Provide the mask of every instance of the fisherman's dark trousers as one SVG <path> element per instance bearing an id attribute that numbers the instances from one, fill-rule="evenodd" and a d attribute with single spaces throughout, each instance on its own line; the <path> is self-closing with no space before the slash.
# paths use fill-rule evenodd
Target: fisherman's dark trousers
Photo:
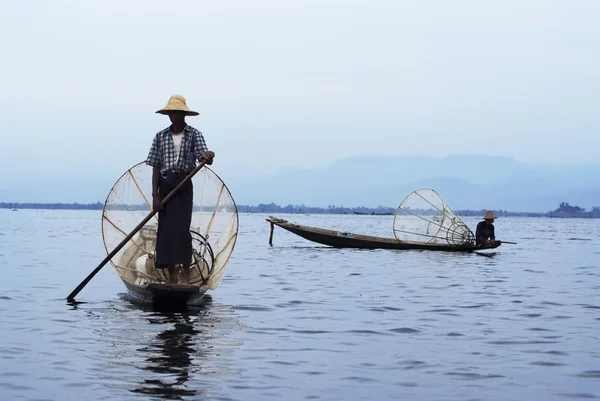
<path id="1" fill-rule="evenodd" d="M 193 206 L 193 185 L 191 180 L 188 180 L 170 199 L 158 212 L 158 223 L 156 249 L 156 259 L 155 266 L 158 268 L 165 268 L 170 265 L 179 264 L 190 264 L 192 256 L 192 240 L 190 229 Z M 182 172 L 167 172 L 161 174 L 159 182 L 159 194 L 161 201 L 183 180 L 187 174 Z"/>

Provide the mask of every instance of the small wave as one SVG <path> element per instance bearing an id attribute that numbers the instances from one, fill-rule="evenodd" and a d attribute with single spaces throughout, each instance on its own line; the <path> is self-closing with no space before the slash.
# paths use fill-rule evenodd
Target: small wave
<path id="1" fill-rule="evenodd" d="M 586 238 L 570 237 L 572 238 L 568 238 L 565 240 L 572 241 L 591 241 L 591 239 L 590 238 Z"/>
<path id="2" fill-rule="evenodd" d="M 401 308 L 389 307 L 383 306 L 385 307 L 372 307 L 367 310 L 377 312 L 394 311 L 403 311 L 403 309 Z"/>
<path id="3" fill-rule="evenodd" d="M 502 378 L 505 376 L 492 374 L 484 375 L 476 373 L 472 373 L 452 372 L 448 372 L 450 373 L 446 373 L 446 375 L 451 376 L 456 376 L 464 379 L 473 380 L 489 379 L 498 378 Z"/>
<path id="4" fill-rule="evenodd" d="M 279 303 L 274 306 L 279 307 L 284 307 L 301 305 L 310 304 L 319 304 L 318 302 L 314 302 L 298 300 L 293 300 L 285 303 Z"/>
<path id="5" fill-rule="evenodd" d="M 300 364 L 296 362 L 283 361 L 279 360 L 274 360 L 276 361 L 269 361 L 269 363 L 274 364 L 289 366 L 295 366 Z"/>
<path id="6" fill-rule="evenodd" d="M 533 328 L 529 328 L 528 330 L 532 331 L 536 331 L 545 332 L 552 331 L 554 330 L 546 329 L 547 328 L 531 327 Z"/>
<path id="7" fill-rule="evenodd" d="M 493 305 L 489 303 L 486 303 L 482 304 L 469 305 L 461 306 L 456 306 L 459 308 L 480 308 L 485 306 L 489 306 Z"/>
<path id="8" fill-rule="evenodd" d="M 404 368 L 408 370 L 411 369 L 424 368 L 428 365 L 425 362 L 416 360 L 407 360 L 409 361 L 404 361 L 400 362 L 401 365 L 405 365 L 406 367 Z"/>
<path id="9" fill-rule="evenodd" d="M 532 350 L 528 350 L 526 351 L 522 351 L 526 353 L 539 354 L 544 354 L 558 356 L 564 356 L 568 355 L 568 353 L 561 351 L 550 351 Z"/>
<path id="10" fill-rule="evenodd" d="M 584 371 L 580 373 L 575 375 L 576 377 L 587 378 L 595 378 L 600 379 L 600 370 L 590 370 L 588 371 Z"/>
<path id="11" fill-rule="evenodd" d="M 533 361 L 535 362 L 531 362 L 530 365 L 541 366 L 550 366 L 548 367 L 555 366 L 565 366 L 565 364 L 559 362 L 545 361 Z"/>
<path id="12" fill-rule="evenodd" d="M 375 380 L 370 378 L 357 376 L 349 376 L 351 377 L 347 377 L 343 378 L 343 380 L 347 380 L 355 382 L 363 383 L 370 382 L 374 382 Z"/>
<path id="13" fill-rule="evenodd" d="M 322 330 L 295 330 L 292 332 L 300 334 L 324 334 L 331 333 L 330 331 Z"/>
<path id="14" fill-rule="evenodd" d="M 308 371 L 304 372 L 301 373 L 312 376 L 320 375 L 324 374 L 324 372 L 314 371 Z"/>
<path id="15" fill-rule="evenodd" d="M 533 313 L 531 314 L 519 314 L 518 316 L 526 317 L 530 318 L 534 318 L 542 316 L 542 314 Z"/>
<path id="16" fill-rule="evenodd" d="M 0 373 L 0 377 L 13 377 L 26 376 L 27 374 L 20 372 L 3 372 L 5 373 Z"/>
<path id="17" fill-rule="evenodd" d="M 539 303 L 543 305 L 556 306 L 565 306 L 564 304 L 548 301 L 543 301 Z"/>
<path id="18" fill-rule="evenodd" d="M 257 311 L 262 312 L 266 312 L 274 310 L 271 308 L 259 306 L 250 306 L 241 305 L 233 307 L 237 310 Z"/>
<path id="19" fill-rule="evenodd" d="M 377 331 L 369 330 L 348 330 L 344 332 L 347 333 L 361 334 L 378 335 L 386 335 L 385 333 Z"/>
<path id="20" fill-rule="evenodd" d="M 558 343 L 558 341 L 554 341 L 532 340 L 526 341 L 512 340 L 496 340 L 487 342 L 488 344 L 499 345 L 517 345 L 538 344 L 553 344 Z"/>
<path id="21" fill-rule="evenodd" d="M 401 327 L 403 328 L 390 329 L 390 331 L 397 333 L 416 333 L 421 331 L 419 330 L 406 327 Z"/>
<path id="22" fill-rule="evenodd" d="M 592 399 L 596 399 L 597 397 L 592 394 L 586 393 L 557 393 L 559 394 L 566 397 L 575 398 Z"/>

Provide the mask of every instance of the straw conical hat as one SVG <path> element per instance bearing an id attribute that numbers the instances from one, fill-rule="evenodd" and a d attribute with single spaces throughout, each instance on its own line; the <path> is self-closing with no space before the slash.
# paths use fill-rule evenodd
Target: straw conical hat
<path id="1" fill-rule="evenodd" d="M 496 219 L 497 218 L 494 214 L 493 211 L 489 210 L 488 210 L 485 215 L 483 219 L 484 220 L 492 219 Z"/>
<path id="2" fill-rule="evenodd" d="M 200 113 L 191 110 L 187 107 L 185 98 L 180 95 L 174 95 L 170 97 L 170 98 L 166 106 L 155 112 L 161 114 L 168 115 L 170 111 L 182 111 L 186 112 L 186 115 L 191 116 L 196 116 Z"/>

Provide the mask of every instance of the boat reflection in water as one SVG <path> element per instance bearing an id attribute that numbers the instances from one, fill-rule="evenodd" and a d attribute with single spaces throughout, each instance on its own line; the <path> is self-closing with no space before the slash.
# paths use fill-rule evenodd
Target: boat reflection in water
<path id="1" fill-rule="evenodd" d="M 198 307 L 189 307 L 185 311 L 154 306 L 130 304 L 129 309 L 138 308 L 143 314 L 139 320 L 138 330 L 154 332 L 156 327 L 167 326 L 151 337 L 142 335 L 135 345 L 136 358 L 131 364 L 139 369 L 130 373 L 126 385 L 130 392 L 147 395 L 161 399 L 176 400 L 201 399 L 214 389 L 220 376 L 226 376 L 232 373 L 227 355 L 242 343 L 226 336 L 230 333 L 239 330 L 242 326 L 233 307 L 219 304 L 213 304 L 211 295 L 205 295 L 203 304 Z M 118 356 L 114 355 L 116 364 L 127 362 L 119 362 Z M 133 381 L 138 383 L 134 388 L 130 387 Z"/>
<path id="2" fill-rule="evenodd" d="M 150 323 L 159 324 L 173 324 L 172 328 L 159 332 L 154 341 L 145 348 L 140 350 L 142 354 L 147 354 L 146 360 L 147 364 L 143 369 L 161 375 L 154 379 L 145 379 L 142 386 L 131 391 L 134 392 L 163 397 L 167 399 L 182 399 L 186 396 L 193 396 L 197 394 L 198 389 L 186 388 L 185 384 L 188 380 L 193 369 L 192 360 L 192 353 L 200 359 L 203 357 L 201 348 L 196 353 L 194 337 L 202 333 L 194 327 L 191 318 L 186 314 L 177 313 L 154 317 L 149 319 Z"/>

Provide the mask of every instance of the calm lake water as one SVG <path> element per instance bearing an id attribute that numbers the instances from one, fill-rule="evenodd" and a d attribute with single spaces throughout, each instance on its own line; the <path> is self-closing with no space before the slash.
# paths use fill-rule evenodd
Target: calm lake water
<path id="1" fill-rule="evenodd" d="M 519 242 L 499 247 L 495 257 L 419 251 L 339 250 L 318 246 L 276 227 L 273 247 L 268 247 L 269 227 L 264 215 L 240 214 L 240 236 L 221 286 L 207 295 L 205 305 L 183 313 L 156 311 L 129 303 L 125 296 L 125 286 L 108 264 L 77 297 L 83 304 L 70 307 L 64 299 L 106 255 L 102 244 L 100 211 L 0 211 L 0 400 L 363 400 L 562 400 L 600 397 L 600 220 L 501 218 L 495 222 L 497 238 Z M 367 234 L 392 236 L 392 216 L 279 215 L 294 222 Z M 477 219 L 464 219 L 474 229 Z"/>

